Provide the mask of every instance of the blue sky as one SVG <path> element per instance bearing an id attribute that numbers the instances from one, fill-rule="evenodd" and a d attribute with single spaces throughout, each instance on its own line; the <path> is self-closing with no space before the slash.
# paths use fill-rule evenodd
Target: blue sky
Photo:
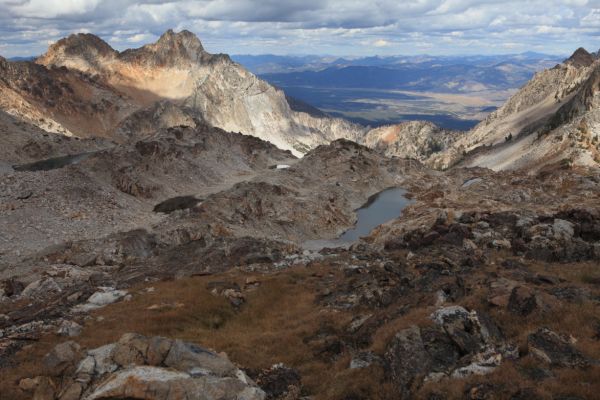
<path id="1" fill-rule="evenodd" d="M 600 0 L 478 0 L 261 0 L 175 0 L 171 1 L 99 0 L 0 0 L 0 55 L 7 57 L 42 54 L 52 42 L 71 33 L 88 32 L 97 34 L 118 49 L 137 47 L 155 40 L 167 29 L 187 29 L 197 34 L 209 51 L 236 54 L 319 54 L 364 56 L 368 55 L 423 54 L 495 54 L 534 51 L 565 55 L 582 46 L 593 52 L 600 48 Z"/>

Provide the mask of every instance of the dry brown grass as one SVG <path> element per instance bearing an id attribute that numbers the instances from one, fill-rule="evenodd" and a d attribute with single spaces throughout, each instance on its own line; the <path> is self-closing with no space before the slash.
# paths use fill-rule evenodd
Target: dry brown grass
<path id="1" fill-rule="evenodd" d="M 426 307 L 424 308 L 414 309 L 401 317 L 394 319 L 377 330 L 373 336 L 373 343 L 371 347 L 372 350 L 377 353 L 384 353 L 388 344 L 391 340 L 399 331 L 415 326 L 423 327 L 432 325 L 433 323 L 430 317 L 431 313 L 435 311 L 435 307 Z"/>
<path id="2" fill-rule="evenodd" d="M 192 278 L 153 284 L 155 291 L 148 293 L 140 287 L 131 290 L 134 295 L 131 301 L 114 304 L 94 313 L 94 319 L 86 323 L 84 331 L 76 341 L 86 348 L 92 348 L 115 341 L 125 332 L 135 332 L 147 335 L 159 335 L 194 342 L 227 354 L 231 360 L 250 370 L 258 371 L 280 362 L 298 369 L 303 379 L 303 383 L 308 393 L 319 394 L 318 398 L 323 398 L 329 392 L 341 393 L 343 387 L 378 388 L 371 380 L 380 381 L 379 375 L 362 377 L 362 382 L 353 374 L 346 373 L 350 359 L 345 357 L 333 362 L 322 360 L 314 354 L 315 349 L 302 339 L 312 336 L 323 324 L 339 331 L 351 321 L 351 315 L 329 310 L 319 310 L 315 302 L 318 277 L 313 276 L 315 269 L 301 269 L 269 276 L 255 276 L 262 283 L 258 289 L 246 292 L 246 304 L 236 311 L 224 297 L 212 295 L 206 287 L 209 282 L 218 281 L 237 282 L 241 287 L 249 275 L 237 273 Z M 16 387 L 20 378 L 40 375 L 40 360 L 55 344 L 65 339 L 48 335 L 34 346 L 19 353 L 17 367 L 3 371 L 2 393 L 10 393 L 9 398 L 24 398 Z M 154 311 L 148 308 L 154 305 L 163 305 Z"/>
<path id="3" fill-rule="evenodd" d="M 315 265 L 310 268 L 296 268 L 269 275 L 255 275 L 234 271 L 227 273 L 152 284 L 155 292 L 146 292 L 144 287 L 132 288 L 132 301 L 118 303 L 95 312 L 77 341 L 85 347 L 91 348 L 115 341 L 125 332 L 136 332 L 146 335 L 161 335 L 193 342 L 228 354 L 230 359 L 251 371 L 258 371 L 280 361 L 299 370 L 307 393 L 318 399 L 349 399 L 353 398 L 391 400 L 396 398 L 393 386 L 384 382 L 384 369 L 376 366 L 360 370 L 349 370 L 350 354 L 346 352 L 336 360 L 322 359 L 315 355 L 315 343 L 306 340 L 325 326 L 334 332 L 343 332 L 352 318 L 364 310 L 340 311 L 319 307 L 315 298 L 323 288 L 321 280 L 342 275 L 338 267 L 324 265 Z M 491 263 L 469 276 L 470 293 L 458 303 L 463 306 L 489 312 L 507 337 L 525 352 L 527 335 L 542 326 L 573 336 L 578 340 L 576 347 L 589 357 L 600 359 L 600 341 L 594 339 L 595 329 L 594 323 L 599 317 L 598 306 L 590 301 L 580 303 L 554 302 L 548 312 L 519 317 L 503 309 L 489 307 L 486 300 L 487 290 L 486 280 L 494 273 L 502 273 L 503 267 Z M 540 364 L 529 355 L 516 362 L 506 362 L 491 375 L 466 379 L 446 380 L 425 385 L 415 398 L 426 398 L 430 392 L 444 393 L 451 399 L 464 398 L 465 389 L 477 383 L 490 383 L 498 386 L 497 399 L 504 399 L 520 388 L 534 388 L 545 399 L 557 394 L 576 395 L 589 399 L 600 392 L 600 368 L 556 371 L 556 378 L 539 383 L 530 380 L 520 371 Z M 0 382 L 0 400 L 28 398 L 16 386 L 20 378 L 40 375 L 40 359 L 56 344 L 66 339 L 48 335 L 18 354 L 15 368 L 4 368 Z M 426 303 L 382 325 L 373 335 L 370 350 L 382 355 L 393 336 L 399 331 L 414 325 L 423 327 L 432 324 L 429 316 L 436 309 Z M 207 288 L 207 283 L 218 281 L 235 282 L 244 287 L 245 278 L 255 278 L 262 283 L 259 288 L 245 292 L 247 302 L 238 310 L 234 309 L 225 298 L 211 294 Z M 578 284 L 591 274 L 596 274 L 598 267 L 590 264 L 556 265 L 534 263 L 528 266 L 534 272 L 557 276 Z M 148 309 L 154 305 L 163 305 L 155 310 Z"/>

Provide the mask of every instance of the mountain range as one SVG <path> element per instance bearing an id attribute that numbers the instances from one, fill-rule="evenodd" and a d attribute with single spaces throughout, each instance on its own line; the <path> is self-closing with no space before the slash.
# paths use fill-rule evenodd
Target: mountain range
<path id="1" fill-rule="evenodd" d="M 595 159 L 593 115 L 583 115 L 593 110 L 593 81 L 597 57 L 581 49 L 565 62 L 539 73 L 502 107 L 466 135 L 441 129 L 433 145 L 430 140 L 419 146 L 417 153 L 405 151 L 406 146 L 397 144 L 412 135 L 413 123 L 393 126 L 395 140 L 389 135 L 377 142 L 374 138 L 386 131 L 385 127 L 373 132 L 359 125 L 330 117 L 261 80 L 225 55 L 212 55 L 206 52 L 197 38 L 189 32 L 175 33 L 169 30 L 157 42 L 138 49 L 119 52 L 97 37 L 89 34 L 78 34 L 59 41 L 34 62 L 12 62 L 2 59 L 0 63 L 3 96 L 0 105 L 4 111 L 47 131 L 83 138 L 101 138 L 118 143 L 126 143 L 147 137 L 158 127 L 166 128 L 181 125 L 195 126 L 198 120 L 225 130 L 254 135 L 298 156 L 318 145 L 344 138 L 381 147 L 381 143 L 390 143 L 395 150 L 387 153 L 402 156 L 409 154 L 442 169 L 461 162 L 473 166 L 487 166 L 504 169 L 532 165 L 539 160 L 557 161 L 556 157 L 589 163 Z M 421 70 L 398 59 L 376 59 L 389 66 L 393 60 L 398 66 L 383 73 L 366 74 L 388 86 L 385 76 L 411 86 Z M 457 60 L 447 57 L 447 65 L 440 65 L 440 59 L 422 58 L 418 64 L 439 70 L 442 75 L 470 79 L 464 69 L 457 71 L 451 68 Z M 344 80 L 346 72 L 367 67 L 343 67 L 309 73 L 329 81 Z M 513 56 L 511 62 L 540 63 L 540 54 Z M 557 136 L 567 126 L 581 126 L 578 142 L 571 147 L 574 133 Z M 471 64 L 491 63 L 491 70 L 500 68 L 492 57 L 468 58 Z M 498 162 L 495 152 L 512 155 Z M 357 84 L 373 85 L 362 75 Z M 486 76 L 476 65 L 477 76 Z M 423 87 L 436 84 L 432 80 Z M 551 155 L 555 150 L 558 155 L 553 159 Z"/>
<path id="2" fill-rule="evenodd" d="M 309 56 L 298 57 L 288 56 L 234 56 L 234 59 L 268 82 L 283 89 L 288 95 L 318 107 L 330 114 L 362 124 L 376 127 L 414 120 L 427 120 L 447 129 L 469 130 L 490 112 L 501 106 L 516 90 L 532 78 L 535 73 L 561 63 L 563 57 L 532 53 L 513 55 L 483 56 L 411 56 L 344 58 Z"/>
<path id="3" fill-rule="evenodd" d="M 168 30 L 156 43 L 119 52 L 97 36 L 79 33 L 58 41 L 36 60 L 0 61 L 0 398 L 11 400 L 186 400 L 299 400 L 484 399 L 537 400 L 594 399 L 600 391 L 600 358 L 598 308 L 600 296 L 600 126 L 600 61 L 598 55 L 579 48 L 572 56 L 538 72 L 472 129 L 452 130 L 422 119 L 372 128 L 335 117 L 269 83 L 223 54 L 209 54 L 195 34 Z M 412 60 L 413 72 L 379 65 L 381 58 L 358 61 L 373 64 L 293 73 L 324 74 L 343 83 L 354 68 L 375 68 L 371 86 L 381 78 L 402 84 L 417 79 L 420 62 L 431 78 L 421 88 L 443 86 L 435 95 L 458 96 L 444 82 L 475 82 L 481 67 L 456 68 L 435 66 L 441 60 Z M 497 65 L 481 76 L 500 87 L 525 75 L 499 74 Z M 291 68 L 328 62 L 307 58 Z M 543 56 L 524 54 L 526 64 Z M 475 63 L 497 61 L 473 57 Z"/>

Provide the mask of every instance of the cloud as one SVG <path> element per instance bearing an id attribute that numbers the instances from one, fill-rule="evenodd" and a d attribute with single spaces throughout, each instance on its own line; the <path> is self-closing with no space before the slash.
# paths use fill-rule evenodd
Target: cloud
<path id="1" fill-rule="evenodd" d="M 0 45 L 4 56 L 38 54 L 44 51 L 48 42 L 75 32 L 88 31 L 98 34 L 119 49 L 136 46 L 154 40 L 167 29 L 188 29 L 198 34 L 208 49 L 214 52 L 243 53 L 315 53 L 341 55 L 391 54 L 396 53 L 412 54 L 426 51 L 439 54 L 482 53 L 497 51 L 526 51 L 534 48 L 551 53 L 566 53 L 580 46 L 596 49 L 600 33 L 600 0 L 379 0 L 372 2 L 351 0 L 33 0 L 0 0 Z"/>
<path id="2" fill-rule="evenodd" d="M 384 39 L 378 39 L 373 42 L 373 46 L 381 48 L 382 47 L 386 47 L 390 45 L 391 43 L 388 41 Z"/>

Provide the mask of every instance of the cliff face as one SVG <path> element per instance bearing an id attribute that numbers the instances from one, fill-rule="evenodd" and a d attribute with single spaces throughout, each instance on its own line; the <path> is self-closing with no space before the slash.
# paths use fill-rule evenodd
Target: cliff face
<path id="1" fill-rule="evenodd" d="M 95 77 L 124 97 L 126 102 L 140 109 L 151 107 L 157 102 L 169 101 L 186 109 L 194 118 L 202 119 L 214 126 L 227 130 L 252 135 L 271 142 L 299 156 L 312 148 L 338 138 L 356 139 L 362 136 L 363 128 L 348 122 L 327 117 L 317 118 L 291 109 L 283 92 L 256 77 L 225 55 L 213 55 L 206 52 L 198 38 L 188 30 L 177 33 L 169 30 L 155 43 L 119 53 L 94 35 L 73 35 L 56 43 L 36 62 L 48 68 L 65 67 L 71 71 L 78 71 Z"/>
<path id="2" fill-rule="evenodd" d="M 410 121 L 401 124 L 381 127 L 369 131 L 363 139 L 363 143 L 367 146 L 382 152 L 388 156 L 392 156 L 417 159 L 423 162 L 427 163 L 429 159 L 438 153 L 447 149 L 464 135 L 464 132 L 459 132 L 444 130 L 432 123 L 424 121 Z"/>

